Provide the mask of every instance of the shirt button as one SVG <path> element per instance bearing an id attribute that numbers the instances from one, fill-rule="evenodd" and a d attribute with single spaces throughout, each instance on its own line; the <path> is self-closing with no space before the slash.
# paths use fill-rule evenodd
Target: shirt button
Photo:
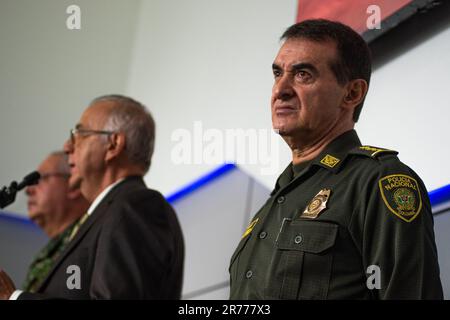
<path id="1" fill-rule="evenodd" d="M 277 200 L 278 203 L 280 204 L 284 202 L 285 201 L 285 197 L 284 196 L 280 196 Z"/>
<path id="2" fill-rule="evenodd" d="M 267 235 L 267 232 L 263 231 L 259 234 L 259 238 L 261 239 L 265 239 Z"/>
<path id="3" fill-rule="evenodd" d="M 246 273 L 246 278 L 249 279 L 252 277 L 253 273 L 251 270 L 248 270 Z"/>
<path id="4" fill-rule="evenodd" d="M 300 244 L 301 243 L 303 239 L 302 235 L 297 235 L 294 240 L 294 241 L 296 244 Z"/>

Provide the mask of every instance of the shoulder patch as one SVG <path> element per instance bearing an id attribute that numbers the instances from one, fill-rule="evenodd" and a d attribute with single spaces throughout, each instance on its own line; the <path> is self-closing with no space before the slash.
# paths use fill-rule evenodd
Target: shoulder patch
<path id="1" fill-rule="evenodd" d="M 381 155 L 385 155 L 389 154 L 396 155 L 399 153 L 397 151 L 381 148 L 370 146 L 364 145 L 366 146 L 355 147 L 357 148 L 352 149 L 350 153 L 353 154 L 357 154 L 367 156 L 373 158 L 377 158 Z"/>
<path id="2" fill-rule="evenodd" d="M 421 192 L 420 192 L 418 183 L 415 179 L 407 175 L 401 174 L 394 174 L 383 177 L 379 181 L 379 187 L 383 201 L 389 210 L 391 212 L 399 218 L 407 222 L 413 221 L 418 215 L 421 210 L 422 206 Z"/>

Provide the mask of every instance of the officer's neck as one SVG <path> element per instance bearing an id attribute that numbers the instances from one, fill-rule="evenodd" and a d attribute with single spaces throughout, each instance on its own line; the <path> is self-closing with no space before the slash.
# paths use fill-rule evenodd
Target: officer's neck
<path id="1" fill-rule="evenodd" d="M 284 139 L 291 149 L 292 153 L 292 161 L 293 165 L 297 165 L 306 162 L 310 161 L 317 157 L 326 147 L 330 143 L 336 138 L 342 134 L 354 128 L 352 127 L 342 127 L 340 128 L 334 128 L 323 133 L 319 135 L 313 136 L 302 135 L 300 136 L 283 136 Z"/>

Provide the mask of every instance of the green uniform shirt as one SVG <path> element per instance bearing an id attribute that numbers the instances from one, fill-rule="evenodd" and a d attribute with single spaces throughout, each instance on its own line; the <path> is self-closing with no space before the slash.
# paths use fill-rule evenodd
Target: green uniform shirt
<path id="1" fill-rule="evenodd" d="M 443 299 L 443 294 L 440 279 L 430 202 L 424 184 L 415 173 L 398 159 L 395 151 L 366 146 L 362 146 L 355 131 L 351 130 L 338 137 L 315 159 L 306 164 L 295 166 L 289 165 L 278 179 L 275 187 L 265 205 L 257 212 L 243 236 L 230 262 L 230 299 Z"/>
<path id="2" fill-rule="evenodd" d="M 24 282 L 22 288 L 22 290 L 33 293 L 37 291 L 41 283 L 47 276 L 56 261 L 67 245 L 70 241 L 70 236 L 74 227 L 78 224 L 75 222 L 68 227 L 60 234 L 50 240 L 39 252 L 35 257 L 29 268 Z"/>

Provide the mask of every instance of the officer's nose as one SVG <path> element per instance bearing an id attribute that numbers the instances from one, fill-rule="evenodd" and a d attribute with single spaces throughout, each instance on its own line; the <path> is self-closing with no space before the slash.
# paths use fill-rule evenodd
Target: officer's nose
<path id="1" fill-rule="evenodd" d="M 290 75 L 286 73 L 282 76 L 281 76 L 277 79 L 276 80 L 273 86 L 272 95 L 273 100 L 281 100 L 285 101 L 288 100 L 293 97 L 295 93 L 292 84 Z"/>

